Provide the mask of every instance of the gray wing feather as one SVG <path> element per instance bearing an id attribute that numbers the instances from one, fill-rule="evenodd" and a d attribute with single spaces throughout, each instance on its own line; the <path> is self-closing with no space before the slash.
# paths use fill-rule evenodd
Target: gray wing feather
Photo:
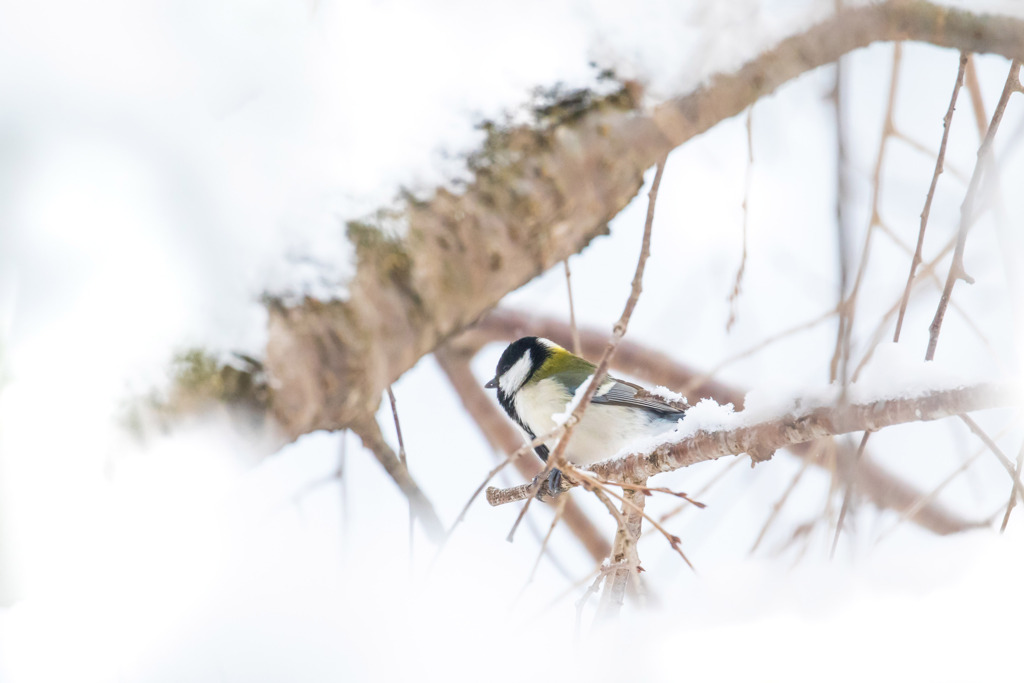
<path id="1" fill-rule="evenodd" d="M 642 387 L 618 380 L 612 380 L 614 383 L 610 389 L 593 398 L 591 402 L 596 404 L 617 405 L 642 408 L 670 416 L 677 415 L 681 416 L 685 411 L 678 408 L 644 391 L 642 396 L 637 396 L 638 392 L 642 391 Z"/>

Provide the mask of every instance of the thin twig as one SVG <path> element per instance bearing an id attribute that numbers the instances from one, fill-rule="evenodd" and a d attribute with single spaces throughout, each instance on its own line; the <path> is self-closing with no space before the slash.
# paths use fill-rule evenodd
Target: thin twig
<path id="1" fill-rule="evenodd" d="M 837 236 L 837 253 L 839 276 L 838 302 L 835 308 L 838 318 L 835 347 L 830 364 L 830 380 L 835 382 L 839 369 L 839 360 L 847 322 L 846 308 L 845 304 L 849 282 L 850 260 L 850 230 L 844 209 L 848 191 L 848 183 L 846 175 L 847 154 L 845 140 L 845 122 L 843 92 L 843 69 L 844 59 L 840 57 L 835 60 L 835 78 L 832 96 L 835 120 L 836 150 L 836 196 L 835 209 Z"/>
<path id="2" fill-rule="evenodd" d="M 663 493 L 684 500 L 689 504 L 700 509 L 707 508 L 705 504 L 691 497 L 686 493 L 672 490 L 666 487 L 651 487 L 641 484 L 635 484 L 599 479 L 600 483 L 605 486 L 614 486 L 626 489 L 634 489 L 642 492 L 645 496 L 649 496 L 655 493 Z"/>
<path id="3" fill-rule="evenodd" d="M 360 438 L 366 448 L 372 452 L 378 461 L 409 501 L 424 530 L 433 541 L 442 542 L 444 535 L 443 526 L 431 502 L 423 492 L 382 435 L 376 420 L 369 418 L 353 425 L 352 429 Z"/>
<path id="4" fill-rule="evenodd" d="M 907 519 L 913 516 L 917 511 L 937 498 L 942 490 L 970 467 L 987 449 L 982 447 L 969 457 L 935 487 L 903 512 L 894 524 L 878 536 L 875 542 L 879 543 L 896 529 Z M 1014 499 L 1016 491 L 1012 488 L 1011 495 Z"/>
<path id="5" fill-rule="evenodd" d="M 1021 481 L 1018 471 L 1013 461 L 1008 458 L 989 435 L 969 416 L 965 414 L 959 414 L 958 416 L 968 427 L 989 449 L 997 458 L 1010 475 L 1013 482 L 1013 487 L 1024 501 L 1024 486 Z"/>
<path id="6" fill-rule="evenodd" d="M 761 351 L 771 345 L 790 336 L 812 328 L 827 320 L 836 314 L 838 309 L 834 308 L 814 318 L 803 322 L 764 338 L 756 344 L 747 348 L 720 361 L 710 370 L 695 376 L 678 391 L 685 396 L 714 377 L 725 368 L 734 363 Z"/>
<path id="7" fill-rule="evenodd" d="M 578 641 L 581 631 L 583 611 L 591 595 L 596 595 L 599 589 L 601 583 L 605 578 L 608 572 L 613 571 L 614 567 L 610 566 L 600 566 L 596 571 L 596 576 L 591 584 L 575 604 L 576 612 L 574 632 L 574 637 Z"/>
<path id="8" fill-rule="evenodd" d="M 810 465 L 811 458 L 809 457 L 802 460 L 801 466 L 790 482 L 780 498 L 773 504 L 771 512 L 762 527 L 755 542 L 748 553 L 752 554 L 756 552 L 766 535 L 768 531 L 778 516 L 793 491 Z"/>
<path id="9" fill-rule="evenodd" d="M 840 322 L 836 345 L 830 366 L 830 378 L 834 381 L 839 380 L 844 389 L 844 397 L 848 379 L 848 368 L 851 350 L 852 331 L 856 313 L 857 299 L 870 256 L 870 251 L 874 229 L 881 224 L 881 178 L 888 141 L 895 134 L 894 113 L 902 55 L 902 43 L 896 42 L 894 47 L 890 86 L 882 132 L 872 178 L 872 197 L 869 224 L 867 228 L 857 270 L 852 287 L 845 295 L 839 308 Z"/>
<path id="10" fill-rule="evenodd" d="M 564 512 L 566 505 L 570 499 L 568 496 L 560 496 L 555 503 L 555 512 L 547 532 L 543 538 L 537 557 L 527 580 L 527 584 L 532 583 L 534 579 L 541 560 L 547 550 L 549 541 Z"/>
<path id="11" fill-rule="evenodd" d="M 836 550 L 850 504 L 856 479 L 856 471 L 869 438 L 872 432 L 867 429 L 864 433 L 858 448 L 852 465 L 853 473 L 847 478 L 843 501 L 837 522 L 833 540 L 830 552 L 830 559 L 834 558 Z"/>
<path id="12" fill-rule="evenodd" d="M 926 196 L 924 207 L 920 216 L 920 226 L 916 246 L 903 296 L 900 305 L 893 341 L 898 342 L 915 275 L 916 269 L 922 261 L 922 250 L 926 229 L 939 176 L 943 171 L 943 166 L 952 119 L 958 95 L 964 80 L 965 71 L 969 61 L 969 55 L 965 52 L 961 52 L 958 72 L 948 109 L 943 120 L 943 132 L 930 186 Z"/>
<path id="13" fill-rule="evenodd" d="M 900 301 L 896 301 L 890 308 L 877 322 L 866 351 L 865 351 L 851 377 L 851 381 L 856 382 L 864 368 L 871 359 L 874 352 L 885 336 L 885 331 L 891 319 L 897 312 Z M 943 284 L 934 271 L 947 254 L 953 250 L 957 239 L 954 235 L 938 254 L 922 268 L 918 272 L 912 285 L 916 287 L 924 283 L 926 276 L 940 291 Z M 950 307 L 961 316 L 969 329 L 989 351 L 996 353 L 991 342 L 980 328 L 971 318 L 968 312 L 955 301 L 951 300 Z"/>
<path id="14" fill-rule="evenodd" d="M 387 391 L 393 416 L 399 447 L 399 452 L 398 456 L 401 463 L 404 467 L 408 468 L 405 446 L 398 414 L 395 396 L 391 386 L 389 385 Z M 410 561 L 411 566 L 414 548 L 414 525 L 415 517 L 412 505 L 410 500 L 409 511 L 408 538 Z"/>
<path id="15" fill-rule="evenodd" d="M 739 459 L 735 459 L 730 462 L 719 470 L 710 480 L 695 492 L 694 497 L 698 499 L 702 498 L 733 469 L 743 461 Z M 693 506 L 684 501 L 673 508 L 662 514 L 659 518 L 659 523 L 663 524 L 677 515 L 681 514 L 685 509 L 692 509 Z"/>
<path id="16" fill-rule="evenodd" d="M 650 253 L 650 245 L 657 194 L 667 159 L 666 155 L 658 162 L 649 194 L 648 208 L 640 254 L 632 283 L 631 292 L 622 314 L 614 327 L 602 357 L 578 404 L 564 424 L 564 432 L 548 458 L 544 470 L 532 486 L 532 491 L 507 537 L 511 541 L 517 527 L 540 489 L 541 484 L 548 472 L 564 463 L 564 454 L 574 430 L 607 373 L 609 363 L 619 343 L 627 330 L 629 321 L 642 291 L 642 282 L 645 265 Z"/>
<path id="17" fill-rule="evenodd" d="M 572 293 L 571 273 L 569 265 L 569 260 L 567 257 L 563 262 L 566 281 L 569 309 L 570 325 L 572 332 L 573 353 L 577 355 L 582 355 L 579 335 L 575 315 L 573 291 Z"/>
<path id="18" fill-rule="evenodd" d="M 534 438 L 510 454 L 502 461 L 488 472 L 484 479 L 467 501 L 448 533 L 449 536 L 464 519 L 471 505 L 492 479 L 507 465 L 526 454 L 532 452 L 537 447 L 549 439 L 558 438 L 565 433 L 565 425 L 559 425 L 547 433 Z M 542 494 L 541 489 L 547 489 L 539 483 L 542 478 L 539 474 L 531 485 L 532 486 L 536 484 L 538 488 L 536 495 Z M 507 540 L 511 540 L 511 534 Z"/>
<path id="19" fill-rule="evenodd" d="M 971 284 L 974 280 L 967 273 L 964 266 L 963 258 L 967 235 L 973 219 L 975 198 L 983 173 L 989 162 L 989 155 L 996 132 L 997 132 L 1007 104 L 1017 82 L 1021 64 L 1019 60 L 1013 59 L 1003 91 L 995 110 L 984 139 L 978 151 L 978 157 L 960 211 L 960 224 L 952 261 L 936 313 L 929 328 L 929 341 L 925 360 L 933 360 L 945 313 L 956 281 L 961 279 Z"/>
<path id="20" fill-rule="evenodd" d="M 1000 528 L 1000 533 L 1005 532 L 1011 513 L 1016 503 L 1016 484 L 1011 489 L 1008 504 Z M 1021 469 L 1024 464 L 1024 445 L 1023 443 L 1017 457 L 1015 475 L 1015 480 L 1020 480 Z"/>
<path id="21" fill-rule="evenodd" d="M 602 489 L 620 501 L 627 507 L 649 521 L 666 539 L 673 548 L 693 571 L 697 571 L 681 549 L 681 538 L 669 532 L 660 524 L 643 510 L 643 505 L 635 502 L 624 496 L 616 493 L 610 488 L 603 486 L 600 479 L 591 475 L 575 466 L 571 465 L 569 467 L 573 477 L 590 486 L 595 490 Z M 626 484 L 614 484 L 621 487 L 625 490 L 635 490 L 644 488 L 645 484 L 636 485 Z"/>
<path id="22" fill-rule="evenodd" d="M 748 229 L 749 215 L 749 198 L 751 185 L 753 164 L 752 129 L 752 117 L 753 105 L 747 111 L 746 121 L 747 157 L 747 163 L 744 184 L 744 194 L 742 204 L 742 252 L 740 264 L 736 274 L 734 285 L 728 300 L 730 312 L 726 325 L 726 332 L 730 331 L 735 322 L 738 304 L 738 299 L 742 289 L 742 284 L 747 258 Z"/>
<path id="23" fill-rule="evenodd" d="M 341 499 L 342 530 L 344 549 L 347 550 L 351 541 L 351 528 L 350 501 L 347 472 L 348 438 L 348 430 L 344 430 L 341 434 L 338 456 L 338 463 L 335 475 L 338 481 Z"/>

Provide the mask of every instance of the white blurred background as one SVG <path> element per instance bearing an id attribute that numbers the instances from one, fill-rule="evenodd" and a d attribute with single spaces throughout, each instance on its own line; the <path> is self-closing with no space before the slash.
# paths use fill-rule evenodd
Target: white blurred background
<path id="1" fill-rule="evenodd" d="M 592 630 L 590 606 L 577 630 L 575 604 L 590 582 L 593 563 L 570 535 L 559 530 L 532 583 L 527 581 L 551 513 L 537 505 L 511 545 L 503 540 L 518 510 L 475 504 L 442 553 L 419 535 L 409 544 L 405 501 L 355 437 L 317 432 L 260 461 L 244 437 L 210 417 L 141 443 L 124 433 L 118 422 L 133 398 L 165 387 L 171 357 L 186 347 L 259 354 L 265 340 L 260 293 L 342 297 L 353 263 L 343 223 L 389 203 L 401 187 L 422 193 L 466 173 L 460 159 L 483 139 L 475 124 L 521 107 L 536 86 L 591 86 L 598 65 L 644 82 L 652 102 L 684 92 L 830 13 L 832 0 L 711 2 L 374 2 L 317 0 L 14 2 L 0 4 L 0 681 L 269 681 L 406 680 L 422 676 L 469 680 L 584 674 L 594 679 L 985 680 L 1020 670 L 1022 513 L 998 533 L 1011 482 L 986 452 L 939 492 L 938 501 L 968 521 L 995 521 L 975 531 L 941 538 L 865 503 L 852 510 L 833 561 L 828 523 L 798 530 L 839 505 L 827 471 L 807 469 L 756 553 L 750 547 L 801 464 L 784 453 L 752 470 L 745 457 L 700 498 L 709 505 L 669 521 L 698 572 L 694 575 L 656 534 L 640 542 L 649 598 L 616 625 Z M 746 116 L 724 122 L 671 155 L 662 185 L 645 288 L 628 336 L 703 370 L 835 307 L 838 294 L 834 70 L 825 67 L 787 85 L 753 107 L 746 273 L 731 331 L 728 300 L 740 259 L 747 156 Z M 1020 303 L 1024 96 L 1009 105 L 996 144 L 1000 192 L 987 185 L 984 213 L 968 240 L 966 266 L 978 282 L 958 285 L 939 345 L 937 361 L 969 382 L 1011 377 L 1021 370 Z M 495 460 L 429 356 L 395 385 L 411 470 L 449 525 Z M 914 144 L 891 139 L 882 173 L 880 213 L 895 237 L 912 247 L 957 67 L 955 51 L 905 44 L 894 123 Z M 878 45 L 844 59 L 848 222 L 859 251 L 870 217 L 873 173 L 888 92 L 894 46 Z M 573 264 L 576 315 L 583 324 L 610 329 L 628 293 L 647 206 L 643 192 Z M 737 386 L 787 397 L 827 386 L 835 317 L 725 367 L 718 377 Z M 945 421 L 887 429 L 870 440 L 880 463 L 927 493 L 982 447 L 959 423 Z M 927 260 L 951 238 L 980 137 L 964 92 L 924 247 Z M 911 257 L 891 237 L 875 233 L 853 338 L 858 355 L 868 349 L 876 322 L 901 295 Z M 508 297 L 507 305 L 564 317 L 568 309 L 560 266 Z M 922 359 L 939 289 L 929 283 L 912 298 L 899 353 Z M 1013 459 L 1024 437 L 1018 414 L 996 410 L 977 418 Z M 991 114 L 1007 72 L 1006 59 L 980 56 L 975 59 L 986 111 Z M 656 482 L 694 493 L 731 465 L 729 458 L 668 475 Z M 477 376 L 486 381 L 501 350 L 495 345 L 476 358 Z M 578 497 L 610 537 L 615 523 L 601 507 Z M 677 502 L 654 497 L 648 504 L 657 516 Z M 1020 2 L 984 6 L 1024 17 Z"/>

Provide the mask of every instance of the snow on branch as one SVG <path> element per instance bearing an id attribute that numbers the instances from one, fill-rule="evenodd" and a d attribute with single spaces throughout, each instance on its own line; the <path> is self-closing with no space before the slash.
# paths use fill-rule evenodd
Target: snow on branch
<path id="1" fill-rule="evenodd" d="M 876 431 L 885 427 L 903 423 L 933 420 L 974 411 L 1021 404 L 1021 396 L 1013 385 L 979 384 L 972 386 L 928 392 L 917 396 L 884 399 L 839 405 L 822 406 L 804 412 L 746 424 L 743 413 L 737 413 L 719 429 L 700 430 L 681 440 L 658 445 L 651 451 L 608 460 L 582 468 L 603 480 L 617 482 L 641 481 L 658 473 L 671 471 L 724 456 L 748 453 L 755 462 L 768 460 L 779 448 L 824 437 L 862 431 Z M 489 488 L 486 493 L 488 501 L 492 506 L 523 500 L 531 493 L 531 484 L 503 489 Z M 563 490 L 576 486 L 563 477 Z"/>
<path id="2" fill-rule="evenodd" d="M 273 388 L 265 408 L 290 439 L 320 429 L 343 429 L 372 416 L 387 386 L 454 333 L 470 324 L 507 294 L 584 247 L 594 237 L 606 231 L 607 222 L 631 201 L 642 185 L 642 174 L 670 150 L 733 116 L 792 79 L 876 41 L 915 40 L 965 51 L 997 53 L 1010 58 L 1024 58 L 1024 22 L 1015 18 L 970 13 L 922 2 L 890 2 L 843 11 L 780 43 L 732 73 L 720 75 L 690 93 L 668 101 L 648 113 L 634 109 L 629 98 L 595 99 L 587 108 L 553 124 L 496 131 L 481 152 L 473 180 L 458 195 L 442 188 L 428 201 L 410 200 L 403 217 L 408 229 L 402 237 L 390 237 L 368 225 L 349 225 L 349 236 L 356 245 L 358 261 L 347 301 L 306 301 L 296 306 L 269 301 L 269 334 L 264 365 Z"/>

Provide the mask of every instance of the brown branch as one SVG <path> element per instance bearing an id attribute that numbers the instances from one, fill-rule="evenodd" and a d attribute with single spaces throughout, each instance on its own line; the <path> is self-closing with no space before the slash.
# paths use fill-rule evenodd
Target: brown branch
<path id="1" fill-rule="evenodd" d="M 805 458 L 802 463 L 799 469 L 789 483 L 781 496 L 772 506 L 771 512 L 765 521 L 756 539 L 749 552 L 753 554 L 759 547 L 793 491 L 801 480 L 810 463 L 810 458 Z M 822 443 L 829 443 L 834 446 L 834 442 L 819 442 Z"/>
<path id="2" fill-rule="evenodd" d="M 617 567 L 606 580 L 604 592 L 601 599 L 598 616 L 605 619 L 617 617 L 623 604 L 626 587 L 630 577 L 639 570 L 639 558 L 637 550 L 637 542 L 640 536 L 645 496 L 639 489 L 624 489 L 621 513 L 624 519 L 624 524 L 620 525 L 616 532 L 611 559 L 611 565 Z"/>
<path id="3" fill-rule="evenodd" d="M 843 500 L 838 518 L 830 551 L 830 559 L 834 558 L 845 520 L 853 497 L 855 477 L 848 477 L 846 483 Z M 858 467 L 863 455 L 865 448 L 872 431 L 865 431 L 858 447 L 854 460 L 853 467 Z"/>
<path id="4" fill-rule="evenodd" d="M 974 419 L 965 414 L 959 414 L 960 418 L 968 427 L 986 446 L 997 458 L 1000 463 L 1006 469 L 1012 480 L 1012 485 L 1022 499 L 1024 499 L 1024 485 L 1021 481 L 1017 470 L 1014 464 L 1003 452 L 995 442 L 977 423 Z"/>
<path id="5" fill-rule="evenodd" d="M 618 483 L 612 483 L 611 486 L 618 486 L 624 488 L 624 493 L 621 495 L 614 492 L 605 481 L 591 475 L 570 464 L 568 470 L 574 479 L 589 490 L 606 492 L 640 514 L 643 519 L 647 519 L 657 531 L 663 535 L 670 545 L 690 568 L 695 571 L 694 567 L 680 547 L 681 539 L 670 533 L 656 520 L 643 511 L 643 506 L 638 506 L 631 501 L 629 497 L 625 495 L 626 490 L 631 490 L 641 493 L 645 493 L 652 490 L 644 484 Z"/>
<path id="6" fill-rule="evenodd" d="M 650 384 L 661 384 L 671 387 L 693 387 L 686 392 L 694 404 L 698 398 L 711 398 L 720 404 L 731 403 L 739 410 L 743 405 L 745 392 L 718 381 L 707 379 L 703 373 L 676 361 L 659 351 L 625 339 L 618 348 L 615 359 L 615 370 Z M 487 315 L 474 327 L 460 334 L 457 343 L 474 352 L 488 342 L 512 341 L 528 333 L 558 340 L 568 339 L 570 333 L 567 325 L 559 319 L 530 315 L 506 309 L 498 309 Z M 923 493 L 881 466 L 865 457 L 856 473 L 858 490 L 880 508 L 904 512 L 920 500 Z M 915 523 L 938 534 L 950 534 L 978 527 L 985 523 L 964 520 L 936 503 L 925 506 L 911 517 Z M 583 356 L 592 358 L 601 353 L 606 340 L 605 334 L 595 329 L 580 328 Z M 786 449 L 798 457 L 809 459 L 816 467 L 822 464 L 814 456 L 809 444 L 795 444 Z"/>
<path id="7" fill-rule="evenodd" d="M 911 422 L 927 421 L 973 411 L 1019 404 L 1020 398 L 1011 386 L 984 384 L 957 389 L 936 391 L 913 398 L 901 398 L 818 408 L 800 415 L 791 415 L 729 430 L 710 432 L 701 431 L 677 443 L 661 445 L 648 454 L 635 454 L 594 464 L 583 469 L 600 477 L 625 481 L 643 478 L 729 455 L 748 453 L 756 460 L 768 459 L 779 448 L 824 437 L 864 430 L 876 431 L 884 427 Z M 499 505 L 524 499 L 529 489 L 528 485 L 503 489 L 488 489 L 487 495 L 490 505 Z M 568 481 L 563 486 L 572 486 Z"/>
<path id="8" fill-rule="evenodd" d="M 894 117 L 896 97 L 898 90 L 900 68 L 902 61 L 902 45 L 898 41 L 894 46 L 889 92 L 884 117 L 882 134 L 879 143 L 872 179 L 871 207 L 868 224 L 857 270 L 850 292 L 841 292 L 841 301 L 838 307 L 840 317 L 835 348 L 830 366 L 830 379 L 834 381 L 839 380 L 845 391 L 849 378 L 848 370 L 851 351 L 852 330 L 856 313 L 857 299 L 870 256 L 872 240 L 875 228 L 881 224 L 881 175 L 884 165 L 888 141 L 895 134 Z M 840 246 L 845 252 L 846 240 L 840 239 Z M 845 233 L 841 219 L 840 230 Z M 841 255 L 844 264 L 846 255 Z"/>
<path id="9" fill-rule="evenodd" d="M 367 449 L 371 451 L 387 473 L 398 486 L 407 499 L 425 531 L 433 542 L 439 542 L 443 539 L 444 533 L 442 524 L 431 502 L 422 491 L 407 469 L 384 438 L 376 421 L 371 419 L 352 426 L 352 431 L 358 435 Z"/>
<path id="10" fill-rule="evenodd" d="M 899 519 L 887 530 L 879 535 L 876 539 L 876 543 L 880 542 L 920 508 L 936 498 L 947 486 L 970 467 L 985 452 L 986 448 L 982 447 L 969 457 L 964 460 L 957 468 L 912 506 L 900 515 Z M 1016 488 L 1011 486 L 1011 496 L 1016 499 Z"/>
<path id="11" fill-rule="evenodd" d="M 744 192 L 742 204 L 742 250 L 740 264 L 736 274 L 733 288 L 728 299 L 730 313 L 726 325 L 726 332 L 730 331 L 736 319 L 738 304 L 738 299 L 742 289 L 742 285 L 747 259 L 749 211 L 749 198 L 751 186 L 753 166 L 752 117 L 753 105 L 747 111 L 746 120 L 747 162 L 744 183 Z"/>
<path id="12" fill-rule="evenodd" d="M 573 351 L 576 355 L 581 354 L 580 345 L 575 316 L 574 299 L 572 290 L 571 275 L 568 257 L 563 262 L 566 281 L 567 292 L 569 308 L 569 320 L 572 331 Z"/>
<path id="13" fill-rule="evenodd" d="M 978 157 L 960 211 L 960 222 L 956 245 L 949 271 L 936 313 L 929 328 L 929 341 L 925 360 L 933 360 L 945 313 L 956 281 L 961 279 L 973 284 L 973 280 L 966 272 L 963 261 L 963 257 L 967 235 L 974 218 L 974 210 L 975 196 L 983 173 L 989 164 L 989 153 L 1008 101 L 1018 80 L 1021 63 L 1018 59 L 1013 59 L 1004 88 L 983 141 L 978 152 Z"/>
<path id="14" fill-rule="evenodd" d="M 922 250 L 925 233 L 939 176 L 943 171 L 943 166 L 952 119 L 959 91 L 964 81 L 965 72 L 969 61 L 969 55 L 963 51 L 960 56 L 959 67 L 949 106 L 943 120 L 943 133 L 930 185 L 920 219 L 919 231 L 916 246 L 903 296 L 901 300 L 893 341 L 898 342 L 916 271 L 922 260 Z"/>
<path id="15" fill-rule="evenodd" d="M 397 402 L 391 386 L 389 384 L 387 392 L 393 416 L 399 448 L 398 458 L 401 464 L 408 470 L 406 452 L 400 422 L 397 410 Z M 414 542 L 414 532 L 415 513 L 411 502 L 410 501 L 409 514 L 409 541 L 410 563 L 412 555 Z"/>
<path id="16" fill-rule="evenodd" d="M 980 83 L 978 79 L 973 57 L 969 57 L 965 75 L 965 83 L 970 94 L 972 107 L 979 139 L 983 139 L 986 133 L 988 125 L 988 117 L 985 111 L 983 96 L 981 89 Z"/>
<path id="17" fill-rule="evenodd" d="M 1024 445 L 1022 445 L 1017 457 L 1016 466 L 1014 474 L 1014 483 L 1011 489 L 1009 499 L 1003 519 L 1000 528 L 1000 533 L 1005 532 L 1012 511 L 1016 504 L 1017 496 L 1016 482 L 1020 480 L 1022 469 L 1024 465 Z"/>
<path id="18" fill-rule="evenodd" d="M 606 229 L 607 222 L 632 200 L 642 183 L 642 173 L 668 151 L 740 112 L 796 77 L 879 40 L 916 40 L 970 52 L 992 52 L 1013 58 L 1024 58 L 1024 22 L 1013 18 L 978 15 L 921 2 L 892 2 L 846 10 L 764 52 L 734 73 L 716 76 L 689 94 L 664 103 L 648 115 L 636 112 L 623 96 L 596 100 L 589 110 L 550 127 L 517 128 L 495 132 L 474 168 L 474 178 L 458 195 L 441 189 L 428 202 L 410 200 L 399 217 L 409 226 L 401 239 L 393 239 L 371 226 L 350 225 L 349 233 L 357 248 L 357 266 L 346 301 L 308 301 L 296 306 L 270 301 L 265 366 L 274 389 L 265 398 L 267 411 L 290 438 L 319 429 L 337 430 L 371 416 L 385 388 L 421 358 L 494 305 L 502 296 L 579 250 Z"/>
<path id="19" fill-rule="evenodd" d="M 532 583 L 535 577 L 541 561 L 547 552 L 548 546 L 551 538 L 558 524 L 561 520 L 566 506 L 570 500 L 568 496 L 561 496 L 554 503 L 555 511 L 551 521 L 547 532 L 544 536 L 537 554 L 537 557 L 531 569 L 529 576 L 527 580 L 527 584 Z"/>

